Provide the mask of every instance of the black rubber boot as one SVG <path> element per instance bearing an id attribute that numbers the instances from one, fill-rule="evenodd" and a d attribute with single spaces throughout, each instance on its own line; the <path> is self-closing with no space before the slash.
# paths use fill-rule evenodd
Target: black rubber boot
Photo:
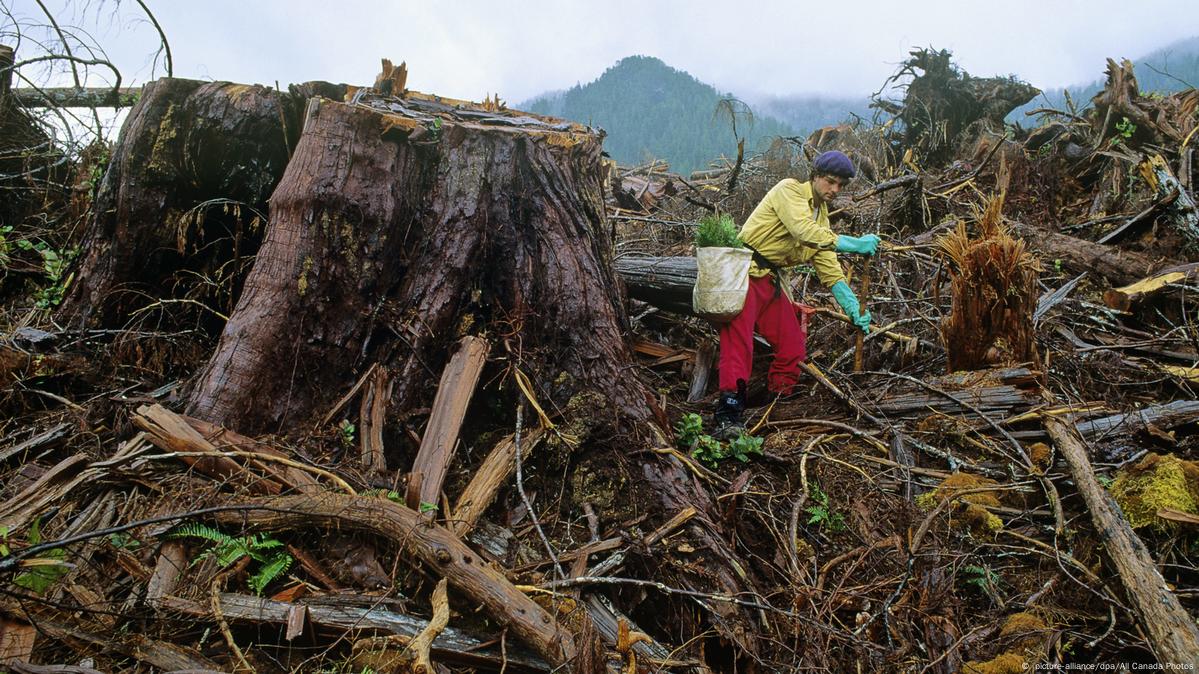
<path id="1" fill-rule="evenodd" d="M 718 397 L 714 416 L 715 428 L 712 436 L 719 440 L 733 440 L 745 431 L 744 418 L 746 384 L 744 380 L 737 380 L 738 392 L 721 391 Z"/>

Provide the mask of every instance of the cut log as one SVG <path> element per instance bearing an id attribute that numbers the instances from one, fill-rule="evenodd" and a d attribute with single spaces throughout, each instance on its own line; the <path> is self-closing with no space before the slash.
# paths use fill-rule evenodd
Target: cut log
<path id="1" fill-rule="evenodd" d="M 1105 290 L 1103 297 L 1106 305 L 1121 311 L 1131 311 L 1144 301 L 1160 294 L 1172 284 L 1192 280 L 1199 272 L 1199 263 L 1192 263 L 1162 270 L 1152 275 L 1122 287 Z"/>
<path id="2" fill-rule="evenodd" d="M 627 286 L 630 297 L 676 313 L 692 314 L 692 292 L 698 272 L 696 257 L 623 257 L 615 260 L 614 269 Z"/>
<path id="3" fill-rule="evenodd" d="M 409 508 L 421 511 L 423 504 L 437 504 L 444 480 L 457 445 L 459 433 L 489 350 L 489 345 L 485 339 L 478 337 L 466 337 L 459 343 L 458 348 L 443 371 L 437 393 L 433 403 L 430 419 L 408 480 L 406 501 Z"/>
<path id="4" fill-rule="evenodd" d="M 222 612 L 227 620 L 238 622 L 285 624 L 291 609 L 299 605 L 307 609 L 309 619 L 314 626 L 348 631 L 371 630 L 412 638 L 426 627 L 427 621 L 377 607 L 362 608 L 351 606 L 322 604 L 320 598 L 302 603 L 291 603 L 232 593 L 221 593 L 220 598 Z M 474 637 L 448 626 L 433 642 L 431 652 L 444 662 L 469 667 L 500 669 L 506 660 L 509 671 L 545 672 L 552 669 L 546 662 L 520 645 L 511 644 L 503 651 L 492 642 Z M 166 597 L 164 607 L 195 618 L 210 619 L 211 613 L 208 607 L 180 598 Z"/>
<path id="5" fill-rule="evenodd" d="M 454 518 L 450 528 L 459 536 L 465 538 L 494 499 L 499 490 L 514 475 L 516 448 L 514 436 L 508 436 L 499 442 L 488 455 L 460 496 L 453 512 Z M 544 431 L 539 428 L 525 434 L 520 447 L 522 458 L 528 455 L 544 437 Z"/>
<path id="6" fill-rule="evenodd" d="M 1166 430 L 1199 420 L 1199 400 L 1181 400 L 1164 404 L 1148 406 L 1132 412 L 1114 415 L 1077 423 L 1077 430 L 1084 437 L 1090 438 L 1117 433 L 1128 434 L 1143 430 L 1151 425 Z"/>
<path id="7" fill-rule="evenodd" d="M 1018 367 L 967 373 L 957 373 L 929 380 L 930 385 L 946 392 L 952 398 L 932 392 L 922 387 L 908 385 L 886 393 L 874 402 L 879 413 L 887 417 L 912 419 L 925 417 L 932 413 L 959 415 L 974 422 L 982 421 L 968 406 L 972 407 L 995 419 L 1031 409 L 1040 402 L 1035 390 L 1036 372 L 1027 368 Z"/>
<path id="8" fill-rule="evenodd" d="M 1023 225 L 1017 227 L 1018 233 L 1047 260 L 1061 260 L 1063 265 L 1075 271 L 1088 271 L 1103 277 L 1113 284 L 1124 285 L 1135 281 L 1166 265 L 1144 254 L 1106 246 L 1066 235 L 1050 232 L 1038 227 Z"/>
<path id="9" fill-rule="evenodd" d="M 98 633 L 73 624 L 63 614 L 37 615 L 36 620 L 38 630 L 56 640 L 82 642 L 106 652 L 120 654 L 166 672 L 183 670 L 222 671 L 220 666 L 192 649 L 149 638 L 140 634 L 126 634 Z"/>
<path id="10" fill-rule="evenodd" d="M 25 452 L 57 443 L 70 433 L 71 424 L 59 423 L 41 433 L 0 451 L 0 462 L 7 461 L 10 457 L 19 456 Z"/>
<path id="11" fill-rule="evenodd" d="M 1110 495 L 1098 482 L 1087 455 L 1086 447 L 1070 424 L 1054 416 L 1044 416 L 1044 423 L 1047 431 L 1068 465 L 1076 486 L 1086 504 L 1104 549 L 1114 564 L 1134 612 L 1144 629 L 1153 652 L 1161 663 L 1199 663 L 1199 632 L 1192 618 L 1169 588 L 1148 551 L 1133 530 Z M 1047 393 L 1045 399 L 1051 408 L 1058 403 Z"/>
<path id="12" fill-rule="evenodd" d="M 394 385 L 389 408 L 396 417 L 429 404 L 428 374 L 448 360 L 447 338 L 465 326 L 501 322 L 500 330 L 529 354 L 545 344 L 540 359 L 523 361 L 534 381 L 555 381 L 565 372 L 572 385 L 555 386 L 555 403 L 563 404 L 580 389 L 596 390 L 612 402 L 613 420 L 639 422 L 650 419 L 644 386 L 625 374 L 632 357 L 622 339 L 627 322 L 611 265 L 608 228 L 604 224 L 600 135 L 583 126 L 514 111 L 486 112 L 474 105 L 406 92 L 404 99 L 363 96 L 355 106 L 313 99 L 294 158 L 271 199 L 271 223 L 243 293 L 212 359 L 200 374 L 187 413 L 249 433 L 298 429 L 349 387 L 356 363 L 377 361 L 392 373 Z"/>
<path id="13" fill-rule="evenodd" d="M 208 453 L 221 454 L 216 446 L 182 417 L 156 404 L 139 408 L 133 419 L 134 425 L 143 430 L 152 444 L 167 452 L 181 452 L 179 459 L 201 473 L 221 481 L 232 480 L 246 485 L 253 494 L 279 494 L 283 486 L 278 482 L 260 477 L 247 470 L 231 457 L 221 455 L 215 456 L 195 456 L 190 453 Z"/>
<path id="14" fill-rule="evenodd" d="M 35 516 L 50 504 L 56 502 L 85 480 L 87 476 L 86 466 L 88 462 L 84 455 L 78 454 L 62 460 L 27 487 L 0 505 L 0 529 L 12 535 L 27 524 Z"/>
<path id="15" fill-rule="evenodd" d="M 290 150 L 288 138 L 297 138 L 302 99 L 266 87 L 179 79 L 161 79 L 147 85 L 125 123 L 98 192 L 82 247 L 84 253 L 58 315 L 60 321 L 109 328 L 123 327 L 130 314 L 162 298 L 201 296 L 216 313 L 229 312 L 266 226 L 267 199 L 286 167 Z M 203 318 L 215 334 L 222 322 L 210 311 Z M 187 294 L 189 290 L 200 290 L 206 284 L 219 290 L 213 295 Z"/>
<path id="16" fill-rule="evenodd" d="M 421 513 L 385 499 L 325 493 L 318 498 L 306 496 L 292 496 L 265 498 L 247 502 L 247 506 L 259 505 L 264 509 L 217 515 L 218 519 L 229 524 L 247 524 L 271 530 L 315 525 L 370 532 L 392 540 L 408 557 L 419 560 L 435 569 L 468 597 L 484 605 L 495 619 L 510 626 L 513 632 L 553 665 L 560 665 L 573 658 L 575 652 L 572 638 L 549 613 L 518 590 L 497 570 L 486 564 L 452 532 L 428 521 Z"/>
<path id="17" fill-rule="evenodd" d="M 180 419 L 202 436 L 217 450 L 230 450 L 280 459 L 294 460 L 289 453 L 229 430 L 198 419 L 177 415 Z M 248 461 L 260 472 L 270 476 L 274 481 L 298 491 L 308 493 L 320 491 L 321 487 L 315 477 L 304 469 L 263 458 L 248 457 Z"/>

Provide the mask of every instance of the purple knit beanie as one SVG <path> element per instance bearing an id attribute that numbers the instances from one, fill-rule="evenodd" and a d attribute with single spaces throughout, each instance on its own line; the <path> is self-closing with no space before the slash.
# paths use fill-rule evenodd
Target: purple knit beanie
<path id="1" fill-rule="evenodd" d="M 813 164 L 813 169 L 815 173 L 836 175 L 845 178 L 853 178 L 856 172 L 852 162 L 847 155 L 839 151 L 825 151 L 817 157 Z"/>

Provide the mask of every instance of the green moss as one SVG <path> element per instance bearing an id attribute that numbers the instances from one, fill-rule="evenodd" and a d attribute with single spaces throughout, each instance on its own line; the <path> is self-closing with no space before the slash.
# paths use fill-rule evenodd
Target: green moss
<path id="1" fill-rule="evenodd" d="M 177 120 L 177 106 L 172 103 L 168 107 L 162 118 L 146 167 L 147 173 L 156 173 L 162 175 L 171 175 L 175 172 L 173 168 L 175 160 L 172 150 L 179 133 L 179 124 Z"/>
<path id="2" fill-rule="evenodd" d="M 950 475 L 933 491 L 917 497 L 917 505 L 925 509 L 931 509 L 943 501 L 954 498 L 961 494 L 960 501 L 954 509 L 955 515 L 976 534 L 991 534 L 1003 528 L 1003 521 L 985 508 L 999 506 L 1000 502 L 997 491 L 984 490 L 989 487 L 997 487 L 998 483 L 987 478 L 967 473 L 956 472 Z M 961 493 L 977 489 L 985 489 L 969 493 Z"/>
<path id="3" fill-rule="evenodd" d="M 298 293 L 300 297 L 305 296 L 309 286 L 308 279 L 308 274 L 314 263 L 311 256 L 306 256 L 303 261 L 301 273 L 298 280 Z"/>
<path id="4" fill-rule="evenodd" d="M 1159 510 L 1165 508 L 1193 514 L 1199 514 L 1199 499 L 1195 496 L 1199 485 L 1199 468 L 1194 463 L 1182 460 L 1172 455 L 1159 455 L 1151 452 L 1137 464 L 1121 470 L 1109 489 L 1134 529 L 1149 526 L 1161 531 L 1171 531 L 1176 525 L 1157 516 Z"/>
<path id="5" fill-rule="evenodd" d="M 986 662 L 971 661 L 964 664 L 963 671 L 969 674 L 1023 674 L 1028 671 L 1029 665 L 1025 657 L 1012 653 L 1004 653 Z"/>

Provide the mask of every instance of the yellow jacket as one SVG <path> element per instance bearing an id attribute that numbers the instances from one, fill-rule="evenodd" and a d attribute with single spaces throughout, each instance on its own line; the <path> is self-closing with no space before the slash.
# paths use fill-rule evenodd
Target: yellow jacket
<path id="1" fill-rule="evenodd" d="M 837 236 L 830 228 L 827 205 L 814 209 L 811 183 L 788 178 L 780 181 L 770 190 L 753 211 L 741 229 L 740 235 L 743 241 L 781 269 L 809 262 L 815 269 L 818 277 L 827 288 L 846 279 L 834 250 Z M 766 276 L 770 271 L 755 264 L 751 265 L 750 274 L 755 277 Z"/>

